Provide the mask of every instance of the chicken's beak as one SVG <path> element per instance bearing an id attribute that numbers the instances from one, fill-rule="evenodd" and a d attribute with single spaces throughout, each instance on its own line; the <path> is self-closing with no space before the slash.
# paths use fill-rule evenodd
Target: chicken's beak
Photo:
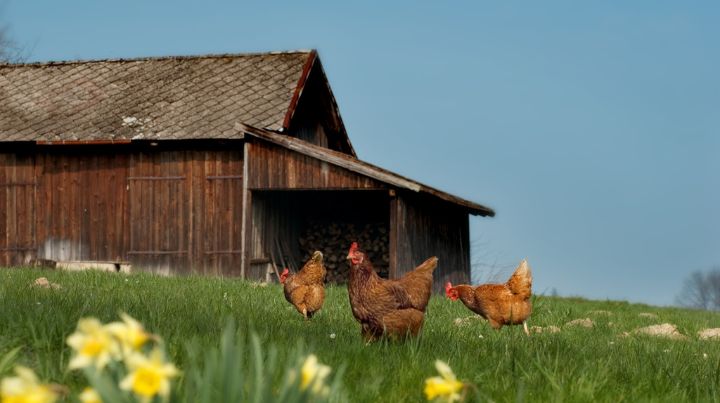
<path id="1" fill-rule="evenodd" d="M 355 251 L 351 251 L 346 258 L 350 261 L 351 265 L 358 265 L 362 263 L 363 261 L 363 256 L 358 257 Z"/>
<path id="2" fill-rule="evenodd" d="M 322 252 L 318 251 L 315 251 L 312 256 L 312 260 L 318 262 L 322 262 L 323 256 Z"/>

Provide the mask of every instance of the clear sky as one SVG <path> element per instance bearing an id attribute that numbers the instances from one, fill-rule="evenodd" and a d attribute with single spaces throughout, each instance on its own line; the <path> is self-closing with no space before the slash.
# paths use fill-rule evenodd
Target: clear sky
<path id="1" fill-rule="evenodd" d="M 345 3 L 336 1 L 35 1 L 7 0 L 0 10 L 0 20 L 9 26 L 9 34 L 29 51 L 29 61 L 118 58 L 305 49 L 317 48 L 359 158 L 496 209 L 496 218 L 471 218 L 477 279 L 500 280 L 525 256 L 534 271 L 535 292 L 603 299 L 618 299 L 661 305 L 672 305 L 687 273 L 720 265 L 720 1 L 610 1 L 592 2 L 410 1 Z"/>

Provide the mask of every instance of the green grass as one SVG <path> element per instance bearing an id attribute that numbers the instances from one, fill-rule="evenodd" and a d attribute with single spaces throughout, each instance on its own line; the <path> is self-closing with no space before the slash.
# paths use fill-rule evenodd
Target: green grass
<path id="1" fill-rule="evenodd" d="M 94 272 L 73 273 L 30 269 L 1 269 L 0 274 L 0 359 L 16 347 L 22 347 L 14 362 L 33 368 L 42 379 L 66 385 L 74 392 L 86 384 L 81 372 L 66 372 L 70 351 L 65 342 L 80 317 L 93 316 L 105 322 L 118 320 L 118 312 L 125 311 L 165 339 L 171 359 L 185 372 L 192 359 L 191 352 L 218 347 L 225 325 L 233 318 L 241 335 L 256 333 L 263 348 L 276 354 L 279 363 L 296 364 L 295 352 L 315 353 L 321 361 L 336 370 L 343 367 L 342 380 L 346 394 L 352 402 L 421 402 L 424 378 L 435 376 L 434 361 L 440 359 L 450 364 L 458 378 L 473 385 L 468 396 L 471 401 L 716 401 L 720 400 L 720 341 L 699 341 L 695 335 L 701 328 L 720 327 L 720 314 L 611 301 L 591 301 L 575 298 L 534 297 L 534 313 L 529 322 L 531 326 L 560 326 L 561 333 L 524 336 L 521 327 L 507 327 L 494 332 L 485 321 L 473 320 L 459 327 L 453 320 L 472 315 L 461 303 L 434 296 L 430 303 L 422 337 L 405 343 L 381 342 L 365 346 L 350 310 L 346 287 L 328 287 L 324 309 L 312 320 L 307 322 L 285 301 L 278 285 L 263 286 L 235 279 L 195 277 L 158 277 L 143 273 L 128 276 Z M 671 340 L 642 336 L 621 336 L 637 327 L 668 322 L 677 325 L 687 340 Z M 33 280 L 41 275 L 63 287 L 57 290 L 31 287 Z M 588 317 L 595 321 L 595 328 L 562 327 L 569 320 Z M 11 364 L 0 369 L 0 377 L 10 374 Z M 640 312 L 656 313 L 657 319 L 639 316 Z M 609 315 L 591 311 L 610 311 Z"/>

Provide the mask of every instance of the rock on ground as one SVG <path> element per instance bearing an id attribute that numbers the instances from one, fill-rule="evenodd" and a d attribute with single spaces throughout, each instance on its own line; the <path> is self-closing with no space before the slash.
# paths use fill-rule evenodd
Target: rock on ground
<path id="1" fill-rule="evenodd" d="M 632 332 L 635 334 L 641 334 L 660 337 L 665 337 L 673 339 L 686 339 L 687 337 L 679 332 L 676 326 L 668 323 L 663 323 L 665 324 L 653 325 L 636 329 Z"/>
<path id="2" fill-rule="evenodd" d="M 537 334 L 546 333 L 558 333 L 562 330 L 560 328 L 556 326 L 551 325 L 544 328 L 539 326 L 533 326 L 529 329 L 531 333 L 539 333 Z"/>
<path id="3" fill-rule="evenodd" d="M 594 323 L 591 319 L 587 318 L 584 318 L 580 319 L 576 319 L 569 322 L 564 325 L 567 326 L 575 326 L 579 327 L 590 328 L 594 327 Z"/>
<path id="4" fill-rule="evenodd" d="M 35 280 L 32 285 L 36 287 L 45 288 L 60 289 L 61 287 L 60 285 L 55 283 L 51 283 L 46 277 L 42 277 L 35 279 Z"/>
<path id="5" fill-rule="evenodd" d="M 702 340 L 704 340 L 715 339 L 720 340 L 720 328 L 710 328 L 708 329 L 704 329 L 698 332 L 698 338 Z"/>

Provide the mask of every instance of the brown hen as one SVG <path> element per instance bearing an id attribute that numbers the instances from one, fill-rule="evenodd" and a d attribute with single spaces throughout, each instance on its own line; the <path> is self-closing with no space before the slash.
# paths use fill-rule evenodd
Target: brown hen
<path id="1" fill-rule="evenodd" d="M 485 284 L 474 287 L 467 285 L 459 285 L 453 286 L 449 281 L 446 285 L 446 296 L 453 300 L 460 299 L 467 308 L 487 319 L 494 329 L 499 329 L 504 325 L 510 325 L 523 324 L 524 332 L 529 335 L 526 321 L 532 312 L 532 308 L 530 300 L 532 283 L 532 275 L 526 260 L 523 260 L 505 284 Z"/>
<path id="2" fill-rule="evenodd" d="M 348 285 L 349 298 L 354 317 L 360 322 L 363 339 L 367 342 L 375 341 L 383 336 L 388 336 L 393 339 L 400 339 L 410 336 L 417 336 L 422 328 L 425 312 L 431 292 L 433 271 L 437 267 L 438 259 L 434 257 L 429 258 L 419 266 L 398 280 L 389 280 L 379 277 L 365 253 L 360 250 L 357 243 L 353 243 L 347 256 L 351 264 L 350 277 Z"/>
<path id="3" fill-rule="evenodd" d="M 326 272 L 323 262 L 323 254 L 319 251 L 315 251 L 311 257 L 305 264 L 300 271 L 291 275 L 286 267 L 280 276 L 280 282 L 284 284 L 284 293 L 286 300 L 292 304 L 306 319 L 312 318 L 313 315 L 322 308 L 325 296 L 324 283 Z"/>

